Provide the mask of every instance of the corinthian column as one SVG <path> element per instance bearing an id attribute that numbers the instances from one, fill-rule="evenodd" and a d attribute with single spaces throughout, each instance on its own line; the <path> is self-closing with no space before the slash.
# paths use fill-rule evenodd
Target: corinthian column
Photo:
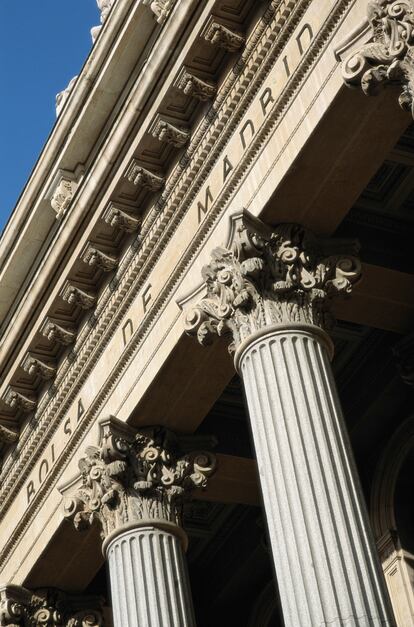
<path id="1" fill-rule="evenodd" d="M 190 589 L 184 553 L 187 546 L 187 537 L 182 527 L 182 511 L 184 503 L 194 489 L 206 487 L 207 477 L 214 471 L 214 459 L 211 454 L 197 452 L 184 455 L 180 452 L 179 440 L 170 432 L 161 427 L 133 430 L 112 417 L 100 425 L 103 430 L 101 447 L 87 447 L 85 457 L 79 461 L 81 486 L 74 496 L 65 498 L 63 515 L 74 522 L 76 529 L 81 530 L 97 521 L 101 528 L 104 554 L 108 560 L 112 595 L 112 604 L 115 627 L 193 627 L 195 623 Z"/>
<path id="2" fill-rule="evenodd" d="M 348 241 L 320 240 L 297 225 L 280 225 L 272 230 L 245 212 L 236 221 L 231 247 L 213 249 L 211 263 L 202 270 L 208 295 L 186 315 L 186 332 L 196 335 L 200 343 L 207 344 L 217 335 L 229 336 L 236 367 L 243 380 L 250 418 L 273 556 L 286 627 L 394 625 L 393 621 L 344 422 L 330 366 L 333 346 L 326 330 L 332 327 L 331 302 L 336 296 L 349 294 L 360 273 L 356 243 Z"/>

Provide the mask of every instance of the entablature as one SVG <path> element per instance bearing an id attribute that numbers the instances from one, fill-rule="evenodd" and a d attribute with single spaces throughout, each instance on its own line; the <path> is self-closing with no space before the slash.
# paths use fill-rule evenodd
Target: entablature
<path id="1" fill-rule="evenodd" d="M 73 242 L 61 260 L 55 252 L 56 282 L 48 287 L 45 301 L 34 314 L 33 335 L 16 344 L 17 363 L 21 364 L 17 383 L 13 371 L 8 372 L 1 391 L 15 399 L 20 411 L 3 408 L 9 425 L 23 425 L 19 444 L 7 453 L 1 475 L 0 501 L 3 517 L 19 491 L 26 488 L 25 481 L 58 428 L 67 428 L 68 412 L 78 403 L 77 424 L 69 424 L 66 434 L 76 432 L 76 441 L 63 452 L 53 450 L 53 471 L 34 494 L 1 558 L 8 559 L 34 513 L 41 508 L 74 450 L 97 416 L 142 345 L 147 341 L 135 382 L 136 397 L 123 399 L 123 419 L 128 419 L 150 385 L 149 362 L 163 342 L 164 357 L 173 352 L 171 344 L 179 339 L 180 311 L 174 299 L 182 278 L 193 264 L 199 264 L 198 256 L 219 220 L 224 224 L 224 214 L 229 208 L 240 207 L 241 189 L 257 216 L 271 195 L 258 190 L 265 180 L 274 192 L 278 182 L 271 182 L 275 164 L 267 163 L 255 174 L 264 147 L 274 159 L 295 162 L 287 142 L 279 152 L 277 145 L 288 128 L 279 124 L 289 114 L 298 93 L 306 103 L 306 90 L 314 98 L 297 124 L 316 125 L 319 118 L 312 115 L 312 105 L 332 79 L 327 99 L 336 97 L 340 90 L 338 65 L 330 55 L 330 43 L 356 3 L 350 0 L 314 3 L 312 29 L 307 11 L 313 3 L 287 1 L 260 4 L 260 15 L 247 12 L 234 27 L 246 40 L 236 53 L 217 43 L 210 74 L 198 58 L 199 40 L 221 2 L 207 2 L 200 13 L 192 14 L 191 35 L 164 75 L 160 72 L 158 93 L 140 109 L 139 92 L 148 87 L 144 74 L 134 87 L 104 146 L 88 168 L 64 216 L 61 226 L 71 230 Z M 217 91 L 206 100 L 180 92 L 175 83 L 183 71 L 192 70 L 201 81 L 217 85 Z M 161 141 L 153 132 L 160 117 L 188 135 L 187 143 Z M 28 355 L 57 368 L 52 385 L 40 376 L 40 365 L 27 369 Z M 322 58 L 330 58 L 323 70 L 327 75 L 323 86 L 307 80 Z M 87 380 L 96 397 L 87 410 L 77 396 Z M 89 263 L 91 249 L 115 262 L 111 268 Z M 120 156 L 114 135 L 123 123 L 123 147 Z M 99 360 L 107 360 L 105 376 L 93 378 Z M 24 413 L 25 402 L 23 397 L 35 401 L 36 411 Z M 147 339 L 155 327 L 156 345 L 150 352 Z M 308 136 L 304 134 L 297 141 L 298 153 Z M 288 58 L 286 51 L 290 41 L 296 53 Z M 182 1 L 175 10 L 187 8 L 195 4 Z M 90 211 L 90 219 L 80 220 L 81 211 Z M 174 313 L 159 322 L 167 307 Z M 114 347 L 115 332 L 123 350 Z M 235 6 L 246 8 L 248 3 L 235 1 Z M 154 268 L 158 268 L 157 284 L 152 277 Z M 197 415 L 188 431 L 203 417 Z M 278 61 L 278 77 L 271 76 Z M 317 114 L 322 118 L 327 111 L 322 108 Z"/>

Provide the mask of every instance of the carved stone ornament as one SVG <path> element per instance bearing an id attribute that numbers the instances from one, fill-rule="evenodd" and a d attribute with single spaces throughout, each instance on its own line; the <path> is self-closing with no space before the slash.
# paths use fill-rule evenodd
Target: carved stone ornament
<path id="1" fill-rule="evenodd" d="M 46 192 L 45 199 L 49 201 L 52 208 L 56 213 L 56 218 L 60 220 L 63 218 L 71 204 L 72 200 L 84 173 L 84 168 L 82 164 L 78 164 L 73 171 L 62 169 L 58 169 L 51 182 Z"/>
<path id="2" fill-rule="evenodd" d="M 155 16 L 158 23 L 163 24 L 167 20 L 175 5 L 177 0 L 143 0 L 143 4 L 150 7 Z"/>
<path id="3" fill-rule="evenodd" d="M 4 402 L 10 407 L 15 410 L 20 410 L 25 413 L 29 413 L 35 410 L 37 403 L 34 397 L 9 386 L 6 390 L 5 394 L 3 398 Z"/>
<path id="4" fill-rule="evenodd" d="M 58 218 L 60 218 L 64 215 L 72 200 L 74 193 L 76 189 L 76 184 L 74 181 L 62 178 L 53 195 L 51 199 L 51 205 L 56 213 Z"/>
<path id="5" fill-rule="evenodd" d="M 350 86 L 361 86 L 365 94 L 370 95 L 376 94 L 379 88 L 390 83 L 402 86 L 402 92 L 399 98 L 400 105 L 414 115 L 413 99 L 414 89 L 414 0 L 373 0 L 368 3 L 368 18 L 372 32 L 372 40 L 350 55 L 343 63 L 342 70 L 345 82 Z"/>
<path id="6" fill-rule="evenodd" d="M 68 328 L 61 325 L 48 318 L 47 317 L 43 325 L 42 324 L 41 332 L 49 341 L 53 342 L 57 342 L 63 346 L 67 346 L 75 342 L 76 338 L 76 332 L 74 328 Z"/>
<path id="7" fill-rule="evenodd" d="M 320 239 L 297 224 L 280 224 L 272 230 L 246 212 L 234 219 L 235 234 L 229 247 L 213 249 L 210 262 L 201 272 L 207 288 L 207 296 L 185 314 L 185 327 L 188 334 L 196 336 L 202 345 L 210 344 L 215 336 L 228 336 L 232 339 L 229 350 L 233 351 L 250 335 L 270 325 L 281 324 L 309 323 L 329 330 L 335 321 L 330 311 L 332 300 L 339 295 L 350 295 L 353 283 L 360 277 L 361 265 L 357 258 L 358 246 L 356 241 L 346 240 Z"/>
<path id="8" fill-rule="evenodd" d="M 115 0 L 97 0 L 97 4 L 100 11 L 100 19 L 101 23 L 104 23 L 107 18 L 110 11 L 115 2 Z"/>
<path id="9" fill-rule="evenodd" d="M 87 247 L 83 254 L 82 259 L 85 263 L 91 266 L 97 266 L 105 272 L 111 271 L 115 269 L 118 265 L 118 261 L 116 257 L 107 254 L 103 252 L 90 243 L 88 243 Z"/>
<path id="10" fill-rule="evenodd" d="M 68 282 L 64 287 L 61 294 L 63 299 L 71 305 L 77 305 L 84 309 L 91 309 L 95 305 L 96 301 L 96 296 L 76 286 L 75 286 Z"/>
<path id="11" fill-rule="evenodd" d="M 60 92 L 56 95 L 55 104 L 55 108 L 57 118 L 61 112 L 73 89 L 77 79 L 79 75 L 75 75 L 70 81 L 65 89 Z"/>
<path id="12" fill-rule="evenodd" d="M 108 16 L 111 9 L 115 2 L 115 0 L 97 0 L 97 4 L 100 11 L 100 21 L 102 25 L 105 22 Z M 91 34 L 93 43 L 95 42 L 100 31 L 103 26 L 96 26 L 91 29 Z"/>
<path id="13" fill-rule="evenodd" d="M 54 364 L 29 353 L 25 357 L 22 363 L 22 369 L 26 372 L 31 376 L 40 376 L 42 379 L 47 380 L 54 378 L 56 374 L 56 368 Z"/>
<path id="14" fill-rule="evenodd" d="M 151 132 L 152 136 L 162 142 L 165 142 L 179 148 L 184 146 L 189 141 L 189 133 L 187 129 L 176 126 L 164 119 L 158 117 Z"/>
<path id="15" fill-rule="evenodd" d="M 129 182 L 133 183 L 136 186 L 142 187 L 154 192 L 162 188 L 164 184 L 164 178 L 146 169 L 133 160 L 127 170 L 125 176 Z"/>
<path id="16" fill-rule="evenodd" d="M 192 74 L 184 68 L 179 75 L 175 84 L 177 88 L 181 90 L 185 95 L 195 97 L 201 101 L 205 101 L 214 98 L 218 87 L 213 83 L 204 80 Z"/>
<path id="17" fill-rule="evenodd" d="M 102 611 L 102 599 L 88 596 L 83 597 L 70 595 L 54 589 L 42 589 L 34 593 L 22 587 L 13 585 L 2 585 L 0 589 L 0 627 L 100 627 L 104 626 Z"/>
<path id="18" fill-rule="evenodd" d="M 230 52 L 234 52 L 240 49 L 245 44 L 245 37 L 241 32 L 235 31 L 221 23 L 214 20 L 213 19 L 208 26 L 204 34 L 205 39 L 212 44 L 220 47 Z"/>
<path id="19" fill-rule="evenodd" d="M 141 225 L 141 218 L 132 215 L 127 211 L 118 207 L 111 203 L 110 203 L 103 215 L 104 221 L 112 227 L 121 229 L 123 232 L 132 233 L 138 231 Z"/>
<path id="20" fill-rule="evenodd" d="M 100 523 L 102 537 L 104 538 L 127 523 L 144 521 L 165 522 L 181 525 L 183 504 L 195 488 L 205 488 L 208 478 L 215 470 L 215 457 L 209 453 L 197 452 L 181 455 L 178 439 L 164 427 L 152 427 L 135 431 L 111 416 L 106 427 L 100 447 L 87 447 L 85 456 L 79 463 L 82 485 L 72 497 L 66 497 L 64 501 L 64 516 L 73 522 L 76 528 L 80 530 L 89 527 L 95 520 Z"/>
<path id="21" fill-rule="evenodd" d="M 17 442 L 19 438 L 19 430 L 15 427 L 10 425 L 8 421 L 0 416 L 0 442 L 8 444 L 12 444 Z"/>

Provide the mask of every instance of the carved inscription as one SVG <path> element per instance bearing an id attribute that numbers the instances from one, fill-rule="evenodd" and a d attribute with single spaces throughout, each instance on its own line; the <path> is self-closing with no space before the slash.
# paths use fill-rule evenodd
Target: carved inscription
<path id="1" fill-rule="evenodd" d="M 26 491 L 26 502 L 28 506 L 41 486 L 48 476 L 56 461 L 58 454 L 58 448 L 63 449 L 74 432 L 81 418 L 85 414 L 85 409 L 81 398 L 79 399 L 75 410 L 71 416 L 68 416 L 63 425 L 63 430 L 60 435 L 59 444 L 53 440 L 46 449 L 36 468 L 32 474 L 30 479 L 26 484 L 25 493 Z"/>
<path id="2" fill-rule="evenodd" d="M 278 95 L 274 86 L 266 85 L 259 94 L 252 106 L 253 112 L 241 122 L 232 139 L 233 148 L 228 147 L 227 151 L 223 154 L 214 171 L 211 175 L 196 201 L 195 208 L 197 215 L 198 224 L 202 223 L 217 197 L 220 193 L 223 186 L 237 167 L 245 152 L 249 147 L 256 136 L 259 129 L 272 109 L 276 102 Z M 314 37 L 314 30 L 309 23 L 304 23 L 290 43 L 290 49 L 281 59 L 274 70 L 274 75 L 277 81 L 278 93 L 286 85 L 293 71 L 310 46 Z"/>

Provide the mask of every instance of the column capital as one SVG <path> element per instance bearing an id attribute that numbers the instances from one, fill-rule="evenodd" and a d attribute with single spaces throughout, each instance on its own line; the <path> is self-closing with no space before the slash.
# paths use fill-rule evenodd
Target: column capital
<path id="1" fill-rule="evenodd" d="M 360 277 L 361 265 L 357 255 L 359 246 L 356 240 L 318 238 L 309 231 L 296 224 L 282 224 L 270 228 L 244 210 L 234 221 L 233 234 L 230 245 L 213 249 L 210 263 L 201 270 L 208 294 L 194 307 L 186 312 L 185 327 L 187 334 L 196 335 L 202 345 L 210 344 L 215 336 L 229 336 L 231 340 L 229 351 L 233 352 L 252 335 L 274 325 L 312 324 L 328 331 L 333 327 L 334 319 L 330 309 L 334 297 L 350 295 L 353 285 Z"/>
<path id="2" fill-rule="evenodd" d="M 42 625 L 46 627 L 100 627 L 104 625 L 102 610 L 103 599 L 96 597 L 70 595 L 56 589 L 43 589 L 33 592 L 23 587 L 15 585 L 1 585 L 0 590 L 0 627 L 26 627 L 33 625 Z"/>
<path id="3" fill-rule="evenodd" d="M 111 417 L 101 424 L 102 431 L 101 446 L 89 446 L 79 463 L 80 475 L 79 480 L 80 486 L 73 496 L 66 497 L 64 501 L 64 516 L 73 522 L 76 529 L 81 530 L 98 521 L 101 527 L 101 535 L 104 540 L 121 530 L 135 525 L 174 526 L 181 527 L 183 505 L 194 489 L 207 487 L 207 478 L 215 471 L 215 458 L 211 453 L 196 451 L 184 454 L 178 437 L 164 427 L 131 428 L 115 418 Z"/>
<path id="4" fill-rule="evenodd" d="M 366 95 L 375 95 L 380 88 L 388 84 L 394 84 L 401 85 L 402 89 L 399 101 L 401 107 L 413 113 L 414 77 L 414 0 L 372 0 L 368 3 L 367 16 L 372 34 L 370 41 L 354 52 L 344 61 L 342 68 L 343 77 L 348 86 L 360 86 Z"/>

